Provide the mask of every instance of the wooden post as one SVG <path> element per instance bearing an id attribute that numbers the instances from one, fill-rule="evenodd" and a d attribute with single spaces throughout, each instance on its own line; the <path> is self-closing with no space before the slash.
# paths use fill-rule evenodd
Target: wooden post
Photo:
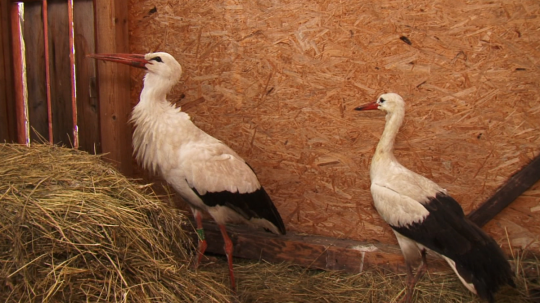
<path id="1" fill-rule="evenodd" d="M 102 152 L 106 154 L 105 158 L 109 160 L 124 174 L 128 176 L 132 175 L 132 162 L 131 127 L 128 122 L 131 111 L 130 96 L 130 75 L 128 66 L 101 61 L 97 63 L 98 73 L 98 91 L 100 115 L 101 120 L 100 124 L 101 130 Z M 128 28 L 128 0 L 94 0 L 95 9 L 96 41 L 96 47 L 97 53 L 129 53 Z"/>
<path id="2" fill-rule="evenodd" d="M 24 89 L 23 66 L 23 59 L 21 33 L 22 32 L 18 7 L 18 3 L 11 3 L 10 15 L 12 34 L 12 60 L 14 75 L 13 79 L 15 91 L 15 106 L 17 130 L 17 142 L 21 144 L 26 144 L 28 139 L 28 128 L 27 119 L 24 102 Z"/>
<path id="3" fill-rule="evenodd" d="M 13 61 L 12 49 L 10 15 L 11 2 L 8 0 L 0 0 L 0 142 L 15 142 L 17 131 L 15 115 L 15 92 L 13 78 L 14 76 L 12 59 Z"/>

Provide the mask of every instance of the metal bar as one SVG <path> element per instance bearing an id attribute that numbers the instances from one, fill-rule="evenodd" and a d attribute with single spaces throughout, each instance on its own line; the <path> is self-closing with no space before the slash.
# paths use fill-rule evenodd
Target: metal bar
<path id="1" fill-rule="evenodd" d="M 45 60 L 46 82 L 47 109 L 48 125 L 49 141 L 51 145 L 54 143 L 53 132 L 52 109 L 51 93 L 50 70 L 49 40 L 48 39 L 48 7 L 47 0 L 42 0 L 43 19 L 44 41 Z"/>
<path id="2" fill-rule="evenodd" d="M 28 144 L 28 134 L 27 125 L 28 123 L 26 113 L 24 95 L 24 86 L 23 59 L 23 51 L 21 37 L 21 32 L 22 32 L 19 13 L 19 3 L 12 3 L 10 14 L 12 32 L 13 48 L 13 63 L 15 79 L 14 79 L 17 123 L 17 141 L 21 144 Z"/>
<path id="3" fill-rule="evenodd" d="M 70 71 L 71 75 L 72 95 L 72 107 L 73 129 L 73 147 L 77 149 L 79 146 L 77 118 L 77 111 L 76 88 L 76 82 L 75 75 L 76 77 L 75 66 L 75 56 L 74 33 L 73 8 L 73 0 L 68 0 L 68 7 L 69 29 L 69 36 L 70 58 Z"/>

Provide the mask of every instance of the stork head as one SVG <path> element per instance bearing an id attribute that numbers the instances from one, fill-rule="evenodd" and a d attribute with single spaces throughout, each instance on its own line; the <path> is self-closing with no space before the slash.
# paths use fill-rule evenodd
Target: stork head
<path id="1" fill-rule="evenodd" d="M 370 110 L 376 110 L 376 109 L 384 111 L 388 113 L 392 113 L 399 110 L 403 110 L 405 106 L 405 102 L 401 96 L 395 93 L 387 93 L 380 95 L 377 99 L 377 101 L 369 103 L 357 107 L 354 109 L 359 111 Z"/>
<path id="2" fill-rule="evenodd" d="M 154 53 L 149 53 L 143 56 L 146 61 L 145 68 L 147 70 L 147 74 L 145 77 L 145 86 L 148 82 L 152 82 L 156 84 L 161 83 L 161 85 L 166 85 L 171 87 L 175 85 L 179 80 L 182 74 L 182 69 L 181 65 L 177 62 L 173 56 L 167 53 L 163 52 L 158 52 Z"/>
<path id="3" fill-rule="evenodd" d="M 102 60 L 116 62 L 147 70 L 147 73 L 145 77 L 145 87 L 150 87 L 168 92 L 179 80 L 182 74 L 182 66 L 176 61 L 174 57 L 167 53 L 163 52 L 156 52 L 154 53 L 149 53 L 144 55 L 140 54 L 92 54 L 87 56 L 90 57 Z"/>

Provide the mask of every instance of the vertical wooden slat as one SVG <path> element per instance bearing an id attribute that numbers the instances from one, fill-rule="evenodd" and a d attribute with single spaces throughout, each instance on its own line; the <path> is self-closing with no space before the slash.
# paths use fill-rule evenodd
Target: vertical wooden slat
<path id="1" fill-rule="evenodd" d="M 99 124 L 99 111 L 97 98 L 96 81 L 95 61 L 90 59 L 86 58 L 86 54 L 95 53 L 93 0 L 86 0 L 84 1 L 76 1 L 74 4 L 74 15 L 75 45 L 77 102 L 79 139 L 80 149 L 84 150 L 91 153 L 101 153 L 100 133 Z"/>
<path id="2" fill-rule="evenodd" d="M 40 137 L 49 139 L 49 133 L 47 101 L 45 47 L 44 43 L 43 12 L 42 3 L 38 2 L 29 2 L 24 5 L 24 13 L 25 19 L 23 32 L 25 44 L 29 46 L 25 48 L 26 64 L 26 71 L 28 95 L 28 110 L 29 122 L 31 127 L 30 134 L 31 141 L 39 140 Z"/>
<path id="3" fill-rule="evenodd" d="M 10 15 L 12 34 L 13 61 L 15 96 L 15 105 L 17 121 L 17 141 L 22 144 L 26 144 L 28 139 L 27 132 L 27 119 L 25 109 L 24 100 L 23 57 L 21 35 L 22 31 L 20 21 L 18 5 L 17 3 L 12 3 Z"/>
<path id="4" fill-rule="evenodd" d="M 48 3 L 48 17 L 49 33 L 55 33 L 49 35 L 50 65 L 51 91 L 53 127 L 54 143 L 68 146 L 72 146 L 74 141 L 72 135 L 73 126 L 72 113 L 72 99 L 70 68 L 70 56 L 69 39 L 68 10 L 66 0 L 50 0 Z"/>
<path id="5" fill-rule="evenodd" d="M 100 106 L 102 149 L 103 153 L 107 153 L 106 157 L 124 174 L 128 176 L 132 174 L 132 164 L 131 127 L 128 123 L 131 110 L 130 99 L 130 84 L 129 67 L 108 62 L 97 62 L 99 83 L 98 83 Z M 129 52 L 128 29 L 128 0 L 94 0 L 96 24 L 96 43 L 98 53 L 124 53 Z"/>
<path id="6" fill-rule="evenodd" d="M 46 88 L 47 114 L 49 141 L 52 145 L 54 142 L 53 124 L 52 115 L 52 111 L 51 88 L 50 65 L 50 59 L 49 46 L 47 43 L 44 47 L 44 56 L 45 72 L 46 80 L 45 84 Z M 43 0 L 42 3 L 43 25 L 44 41 L 49 41 L 48 16 L 48 4 L 47 0 Z"/>
<path id="7" fill-rule="evenodd" d="M 10 17 L 11 2 L 8 0 L 0 0 L 0 142 L 15 142 L 17 135 L 17 129 L 15 117 L 15 94 L 13 78 L 12 49 L 12 43 Z"/>
<path id="8" fill-rule="evenodd" d="M 68 8 L 68 28 L 69 52 L 70 66 L 71 88 L 71 98 L 72 116 L 73 132 L 72 130 L 73 146 L 74 148 L 78 149 L 79 145 L 78 125 L 77 120 L 77 108 L 76 89 L 75 66 L 75 53 L 74 37 L 73 4 L 73 0 L 67 0 Z"/>

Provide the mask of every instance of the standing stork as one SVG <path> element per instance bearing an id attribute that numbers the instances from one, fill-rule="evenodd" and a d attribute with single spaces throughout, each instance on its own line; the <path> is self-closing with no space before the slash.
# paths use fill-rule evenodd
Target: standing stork
<path id="1" fill-rule="evenodd" d="M 442 256 L 454 271 L 467 289 L 490 302 L 494 302 L 494 293 L 503 285 L 508 284 L 514 286 L 513 275 L 509 264 L 502 251 L 495 241 L 477 226 L 466 218 L 460 205 L 445 190 L 432 181 L 407 169 L 398 162 L 393 153 L 394 141 L 404 118 L 405 104 L 401 96 L 394 93 L 382 94 L 375 102 L 359 106 L 354 110 L 381 110 L 386 112 L 386 124 L 372 160 L 370 169 L 371 189 L 374 205 L 378 212 L 394 231 L 406 262 L 409 283 L 405 301 L 411 300 L 413 287 L 426 265 L 426 248 Z M 412 276 L 412 266 L 420 264 L 416 276 Z"/>
<path id="2" fill-rule="evenodd" d="M 198 241 L 198 254 L 195 265 L 196 269 L 207 247 L 202 222 L 202 211 L 207 212 L 218 224 L 225 243 L 224 249 L 228 260 L 231 289 L 236 290 L 232 259 L 233 245 L 226 231 L 225 224 L 229 222 L 241 222 L 260 227 L 277 234 L 285 234 L 286 230 L 281 217 L 269 196 L 262 186 L 253 170 L 241 157 L 225 144 L 206 133 L 193 124 L 189 115 L 167 101 L 166 96 L 182 75 L 181 65 L 169 53 L 157 52 L 144 55 L 132 54 L 96 54 L 88 56 L 98 59 L 122 63 L 147 70 L 139 102 L 133 109 L 131 120 L 135 127 L 133 141 L 135 158 L 144 168 L 159 173 L 191 207 L 197 225 Z"/>

